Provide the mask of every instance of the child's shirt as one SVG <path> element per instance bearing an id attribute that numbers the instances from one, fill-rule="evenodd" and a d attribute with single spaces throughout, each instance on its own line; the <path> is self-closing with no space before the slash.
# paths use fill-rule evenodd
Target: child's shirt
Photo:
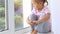
<path id="1" fill-rule="evenodd" d="M 34 8 L 33 7 L 32 14 L 34 14 L 38 16 L 38 17 L 43 18 L 39 16 L 43 15 L 41 14 L 46 15 L 48 13 L 50 13 L 50 11 L 47 6 L 43 6 L 45 7 L 40 11 L 39 11 Z"/>

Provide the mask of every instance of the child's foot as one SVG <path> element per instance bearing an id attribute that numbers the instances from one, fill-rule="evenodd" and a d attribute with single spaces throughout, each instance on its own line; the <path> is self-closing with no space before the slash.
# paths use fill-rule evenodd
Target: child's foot
<path id="1" fill-rule="evenodd" d="M 33 30 L 31 30 L 30 34 L 34 33 L 33 32 Z"/>
<path id="2" fill-rule="evenodd" d="M 38 31 L 36 30 L 34 30 L 32 34 L 37 34 Z"/>

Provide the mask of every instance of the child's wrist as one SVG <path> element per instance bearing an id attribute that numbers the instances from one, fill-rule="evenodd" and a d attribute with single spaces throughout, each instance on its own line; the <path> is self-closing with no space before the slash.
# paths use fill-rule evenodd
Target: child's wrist
<path id="1" fill-rule="evenodd" d="M 37 23 L 39 24 L 40 22 L 38 19 Z"/>
<path id="2" fill-rule="evenodd" d="M 38 24 L 38 21 L 36 21 L 36 24 Z"/>

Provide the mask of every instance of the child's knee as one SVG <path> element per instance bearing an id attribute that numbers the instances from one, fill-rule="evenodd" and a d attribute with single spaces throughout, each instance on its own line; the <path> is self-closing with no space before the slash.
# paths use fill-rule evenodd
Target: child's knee
<path id="1" fill-rule="evenodd" d="M 30 20 L 36 20 L 36 16 L 33 14 L 32 14 L 28 17 L 30 17 Z"/>

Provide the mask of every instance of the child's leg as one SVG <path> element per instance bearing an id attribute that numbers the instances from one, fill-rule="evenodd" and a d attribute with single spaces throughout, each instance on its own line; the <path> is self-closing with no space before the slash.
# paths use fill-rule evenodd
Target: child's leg
<path id="1" fill-rule="evenodd" d="M 33 33 L 34 29 L 34 25 L 32 26 L 31 24 L 31 29 L 32 29 L 30 33 L 31 34 Z"/>
<path id="2" fill-rule="evenodd" d="M 37 34 L 39 32 L 36 30 L 34 30 L 32 34 Z"/>
<path id="3" fill-rule="evenodd" d="M 36 20 L 37 19 L 36 16 L 37 15 L 31 14 L 29 17 L 30 20 Z"/>
<path id="4" fill-rule="evenodd" d="M 31 30 L 30 34 L 32 34 L 34 30 Z"/>
<path id="5" fill-rule="evenodd" d="M 51 28 L 50 23 L 46 22 L 44 25 L 44 30 L 42 31 L 47 32 L 45 33 L 51 32 Z"/>
<path id="6" fill-rule="evenodd" d="M 32 22 L 32 20 L 36 20 L 36 15 L 32 14 L 29 16 L 30 21 L 31 20 Z M 34 32 L 35 26 L 34 25 L 30 27 L 32 28 L 32 29 L 30 33 L 31 34 Z"/>

